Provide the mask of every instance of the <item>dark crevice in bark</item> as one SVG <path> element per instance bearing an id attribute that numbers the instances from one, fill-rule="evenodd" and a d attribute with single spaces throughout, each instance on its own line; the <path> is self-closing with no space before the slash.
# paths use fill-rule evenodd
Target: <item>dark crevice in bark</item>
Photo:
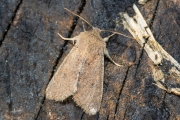
<path id="1" fill-rule="evenodd" d="M 109 120 L 109 115 L 108 113 L 107 118 L 106 120 Z"/>
<path id="2" fill-rule="evenodd" d="M 84 111 L 81 116 L 80 120 L 83 120 L 83 117 L 85 113 Z"/>
<path id="3" fill-rule="evenodd" d="M 126 116 L 125 118 L 127 112 L 127 108 L 126 108 L 123 118 L 123 120 L 126 120 Z"/>
<path id="4" fill-rule="evenodd" d="M 68 45 L 68 41 L 64 41 L 64 42 L 62 49 L 61 48 L 60 53 L 55 62 L 55 65 L 53 66 L 53 70 L 52 70 L 50 78 L 48 83 L 46 84 L 48 85 L 53 76 L 55 72 L 55 70 L 58 64 L 60 59 L 64 53 L 64 49 L 63 48 L 66 47 L 67 43 Z M 79 18 L 80 17 L 76 17 L 76 15 L 73 19 L 73 22 L 71 28 L 70 26 L 70 30 L 67 37 L 69 38 L 69 36 L 70 38 L 76 26 L 77 22 Z M 38 118 L 40 114 L 44 103 L 46 98 L 46 97 L 44 94 L 42 101 L 41 100 L 41 105 L 37 113 L 37 115 L 35 115 L 35 120 L 38 120 Z M 81 0 L 81 3 L 76 14 L 78 14 L 78 15 L 82 12 L 84 7 L 86 3 L 86 0 Z"/>
<path id="5" fill-rule="evenodd" d="M 48 8 L 50 8 L 51 0 L 49 0 L 48 3 Z"/>
<path id="6" fill-rule="evenodd" d="M 120 97 L 122 93 L 123 89 L 125 85 L 126 80 L 128 76 L 129 70 L 131 66 L 127 68 L 126 75 L 123 81 L 122 86 L 120 90 L 119 94 L 116 105 L 115 109 L 114 120 L 116 115 L 116 114 L 118 110 L 119 103 Z"/>
<path id="7" fill-rule="evenodd" d="M 100 118 L 100 115 L 98 111 L 97 118 L 97 120 L 101 119 Z"/>
<path id="8" fill-rule="evenodd" d="M 137 74 L 138 70 L 142 57 L 143 56 L 145 43 L 144 43 L 142 48 L 141 53 L 139 57 L 137 65 L 135 70 L 136 72 L 135 73 L 135 77 Z"/>
<path id="9" fill-rule="evenodd" d="M 17 5 L 11 18 L 10 22 L 7 27 L 5 32 L 4 32 L 1 40 L 0 41 L 0 47 L 1 47 L 4 40 L 5 40 L 6 36 L 7 35 L 9 30 L 10 30 L 12 24 L 16 16 L 18 9 L 19 11 L 20 5 L 21 5 L 23 0 L 20 0 L 18 5 Z M 13 103 L 12 103 L 11 88 L 11 83 L 10 78 L 7 83 L 9 84 L 5 87 L 7 87 L 7 91 L 8 97 L 9 98 L 7 103 L 8 105 L 8 110 L 11 111 L 12 111 L 12 107 Z"/>
<path id="10" fill-rule="evenodd" d="M 144 48 L 148 40 L 148 38 L 147 38 L 145 43 L 143 44 L 141 52 L 138 63 L 137 64 L 135 76 L 136 76 L 136 75 L 138 71 L 137 69 L 139 68 L 140 62 L 142 58 L 144 52 Z M 160 0 L 157 0 L 156 6 L 154 12 L 153 16 L 150 23 L 149 28 L 151 28 L 154 22 L 154 20 L 156 16 L 157 11 L 159 4 Z"/>
<path id="11" fill-rule="evenodd" d="M 160 0 L 157 0 L 157 1 L 153 15 L 153 16 L 150 23 L 149 28 L 151 28 L 154 22 L 158 8 Z"/>
<path id="12" fill-rule="evenodd" d="M 2 36 L 2 39 L 0 41 L 0 48 L 3 42 L 6 37 L 7 34 L 10 29 L 13 22 L 20 7 L 23 1 L 24 0 L 20 0 L 18 5 L 17 5 L 11 18 L 10 22 L 7 27 L 5 31 Z"/>
<path id="13" fill-rule="evenodd" d="M 135 78 L 136 77 L 140 63 L 141 63 L 141 60 L 143 56 L 143 54 L 145 50 L 144 48 L 146 43 L 147 43 L 147 42 L 149 38 L 149 37 L 144 40 L 146 40 L 145 43 L 143 43 L 142 49 L 140 54 L 136 68 L 135 72 L 136 70 L 135 74 Z"/>

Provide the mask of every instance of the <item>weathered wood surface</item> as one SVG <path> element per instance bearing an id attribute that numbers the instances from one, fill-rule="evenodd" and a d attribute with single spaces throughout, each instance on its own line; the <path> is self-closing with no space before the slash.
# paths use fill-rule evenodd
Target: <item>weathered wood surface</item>
<path id="1" fill-rule="evenodd" d="M 71 37 L 76 35 L 83 30 L 81 21 L 79 19 L 76 26 L 73 22 L 76 18 L 62 8 L 67 8 L 78 13 L 86 19 L 88 19 L 95 27 L 119 31 L 122 31 L 126 34 L 130 34 L 125 30 L 123 30 L 123 26 L 116 23 L 115 21 L 120 21 L 119 12 L 127 11 L 132 13 L 132 5 L 137 0 L 124 0 L 118 1 L 106 0 L 102 1 L 96 0 L 89 1 L 79 0 L 74 1 L 70 0 L 47 0 L 39 1 L 31 0 L 27 1 L 21 0 L 13 0 L 5 1 L 0 1 L 0 21 L 1 19 L 0 32 L 0 119 L 7 120 L 13 119 L 28 120 L 37 119 L 35 120 L 76 119 L 97 119 L 102 120 L 107 119 L 112 120 L 127 119 L 131 120 L 158 119 L 180 119 L 180 98 L 174 94 L 169 94 L 152 84 L 153 82 L 152 72 L 150 68 L 153 64 L 143 49 L 133 40 L 116 35 L 108 42 L 107 46 L 113 59 L 119 63 L 123 60 L 137 63 L 132 66 L 127 66 L 119 67 L 112 64 L 109 60 L 105 58 L 104 92 L 100 112 L 94 116 L 90 116 L 84 113 L 82 109 L 75 104 L 71 98 L 69 98 L 63 102 L 56 102 L 45 99 L 45 90 L 55 70 L 73 46 L 70 42 L 64 41 L 57 36 L 58 31 L 66 37 Z M 180 1 L 176 0 L 151 0 L 143 6 L 137 5 L 148 22 L 153 33 L 156 39 L 164 48 L 168 52 L 180 63 L 180 58 L 179 54 L 180 48 L 180 38 L 179 29 L 180 21 Z"/>

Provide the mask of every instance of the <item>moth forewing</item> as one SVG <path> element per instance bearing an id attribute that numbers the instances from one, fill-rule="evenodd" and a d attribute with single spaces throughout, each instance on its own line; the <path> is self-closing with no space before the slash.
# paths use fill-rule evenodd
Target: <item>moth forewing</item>
<path id="1" fill-rule="evenodd" d="M 93 115 L 97 113 L 99 111 L 101 103 L 103 91 L 103 86 L 104 68 L 104 53 L 105 43 L 102 39 L 97 36 L 91 35 L 95 37 L 93 37 L 86 39 L 89 42 L 86 54 L 86 60 L 84 61 L 83 68 L 80 72 L 78 83 L 78 87 L 77 91 L 74 95 L 73 97 L 77 104 L 83 108 L 85 112 L 91 115 Z M 94 42 L 90 42 L 90 41 L 93 41 Z"/>
<path id="2" fill-rule="evenodd" d="M 81 69 L 83 65 L 83 61 L 86 59 L 82 56 L 85 56 L 87 47 L 88 47 L 85 43 L 81 43 L 81 47 L 79 46 L 78 41 L 77 43 L 72 49 L 61 64 L 52 78 L 48 86 L 47 85 L 46 93 L 46 97 L 49 99 L 58 101 L 62 101 L 69 96 L 76 92 L 77 88 L 77 83 L 79 76 L 79 72 Z"/>
<path id="3" fill-rule="evenodd" d="M 108 52 L 106 48 L 106 43 L 108 40 L 112 35 L 108 36 L 108 37 L 103 39 L 100 35 L 101 30 L 97 28 L 94 27 L 84 19 L 80 16 L 76 15 L 93 27 L 93 29 L 88 31 L 82 32 L 77 36 L 73 38 L 66 38 L 60 35 L 59 35 L 62 39 L 67 40 L 77 40 L 75 45 L 70 52 L 66 57 L 57 70 L 46 89 L 46 96 L 47 98 L 52 100 L 61 101 L 67 98 L 68 96 L 73 95 L 73 97 L 75 101 L 80 107 L 84 109 L 85 112 L 91 115 L 95 114 L 99 111 L 101 103 L 103 91 L 104 66 L 104 55 L 105 53 L 110 60 L 114 63 L 114 64 L 119 65 L 113 61 L 110 57 Z"/>

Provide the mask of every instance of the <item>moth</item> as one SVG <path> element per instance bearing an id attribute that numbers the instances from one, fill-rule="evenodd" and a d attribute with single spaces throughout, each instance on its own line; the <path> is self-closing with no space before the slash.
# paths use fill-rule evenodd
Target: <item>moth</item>
<path id="1" fill-rule="evenodd" d="M 52 100 L 58 101 L 62 101 L 66 99 L 68 97 L 72 95 L 74 100 L 80 107 L 84 109 L 85 113 L 92 115 L 96 114 L 99 111 L 102 99 L 103 89 L 104 67 L 104 55 L 106 55 L 115 65 L 119 66 L 121 66 L 114 61 L 113 61 L 109 54 L 107 49 L 106 46 L 106 42 L 108 42 L 109 38 L 115 34 L 121 34 L 116 32 L 115 32 L 111 35 L 107 37 L 103 38 L 99 35 L 101 31 L 107 31 L 105 30 L 101 30 L 98 28 L 94 27 L 86 20 L 80 16 L 66 9 L 68 11 L 77 16 L 83 20 L 92 27 L 92 30 L 86 31 L 85 28 L 83 33 L 82 31 L 79 35 L 72 38 L 66 38 L 64 37 L 60 34 L 58 34 L 62 39 L 67 40 L 72 40 L 72 41 L 76 40 L 76 43 L 70 52 L 65 58 L 55 73 L 47 87 L 46 92 L 46 98 Z"/>

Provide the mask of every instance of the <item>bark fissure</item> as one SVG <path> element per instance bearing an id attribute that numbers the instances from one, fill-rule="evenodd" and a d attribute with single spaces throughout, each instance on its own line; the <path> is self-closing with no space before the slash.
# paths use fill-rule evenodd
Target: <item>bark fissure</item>
<path id="1" fill-rule="evenodd" d="M 144 51 L 145 46 L 148 40 L 148 38 L 147 38 L 145 43 L 143 44 L 140 56 L 137 64 L 135 76 L 137 75 L 137 72 L 142 58 Z M 153 15 L 153 16 L 150 23 L 149 28 L 152 28 L 152 26 L 154 22 L 158 8 L 160 0 L 157 0 L 157 1 Z"/>
<path id="2" fill-rule="evenodd" d="M 14 12 L 11 18 L 10 22 L 7 27 L 5 32 L 4 32 L 1 40 L 0 41 L 0 47 L 1 47 L 4 40 L 5 40 L 6 36 L 8 33 L 14 20 L 19 9 L 23 1 L 24 0 L 20 0 L 14 11 Z M 8 80 L 7 84 L 8 83 L 6 87 L 8 87 L 6 89 L 8 96 L 8 103 L 7 101 L 8 106 L 8 110 L 11 111 L 12 111 L 12 107 L 13 103 L 12 102 L 11 87 L 11 81 L 9 78 Z"/>
<path id="3" fill-rule="evenodd" d="M 122 93 L 123 89 L 125 85 L 126 80 L 128 76 L 129 70 L 131 66 L 127 68 L 126 74 L 124 80 L 123 80 L 121 89 L 120 89 L 117 101 L 115 109 L 114 120 L 115 118 L 115 116 L 118 110 L 119 103 L 120 97 Z"/>
<path id="4" fill-rule="evenodd" d="M 153 15 L 150 23 L 149 28 L 151 28 L 154 22 L 156 16 L 156 12 L 157 13 L 160 0 L 157 0 L 157 1 Z"/>
<path id="5" fill-rule="evenodd" d="M 2 39 L 0 41 L 0 47 L 1 47 L 4 40 L 5 40 L 6 36 L 8 33 L 10 29 L 12 24 L 16 17 L 16 15 L 23 1 L 24 0 L 20 0 L 18 5 L 17 5 L 11 18 L 10 22 L 7 27 L 2 36 Z"/>

